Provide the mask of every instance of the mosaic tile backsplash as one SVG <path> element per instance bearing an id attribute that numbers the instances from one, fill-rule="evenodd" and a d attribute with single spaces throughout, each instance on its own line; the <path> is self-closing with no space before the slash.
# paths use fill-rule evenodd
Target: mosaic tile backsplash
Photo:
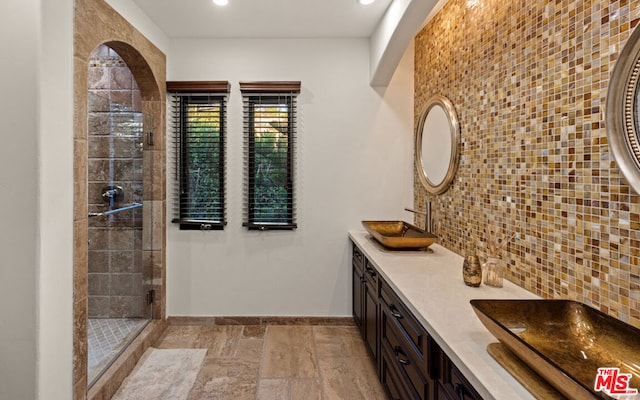
<path id="1" fill-rule="evenodd" d="M 546 298 L 566 298 L 581 301 L 640 328 L 640 198 L 625 182 L 609 150 L 605 124 L 605 106 L 609 78 L 621 49 L 640 19 L 640 1 L 450 0 L 415 38 L 415 123 L 430 97 L 443 94 L 454 103 L 461 125 L 460 164 L 455 180 L 449 190 L 438 196 L 428 195 L 415 175 L 415 207 L 423 210 L 426 200 L 431 199 L 436 231 L 441 244 L 463 255 L 474 250 L 482 259 L 485 254 L 488 231 L 501 230 L 503 237 L 515 231 L 516 236 L 500 255 L 507 265 L 506 278 Z M 424 218 L 416 218 L 416 223 L 423 224 Z"/>

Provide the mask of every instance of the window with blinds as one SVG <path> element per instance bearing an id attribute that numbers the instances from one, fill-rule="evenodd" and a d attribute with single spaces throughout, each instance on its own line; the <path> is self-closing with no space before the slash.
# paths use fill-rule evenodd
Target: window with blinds
<path id="1" fill-rule="evenodd" d="M 226 223 L 225 191 L 226 185 L 225 177 L 226 135 L 226 100 L 231 86 L 226 82 L 167 82 L 167 91 L 170 95 L 171 102 L 176 188 L 173 211 L 174 217 L 172 222 L 180 224 L 180 230 L 223 230 Z"/>
<path id="2" fill-rule="evenodd" d="M 300 91 L 300 82 L 241 82 L 240 86 L 243 97 L 243 103 L 245 192 L 244 217 L 243 225 L 249 229 L 269 230 L 273 229 L 290 230 L 297 228 L 296 218 L 295 187 L 296 98 Z"/>

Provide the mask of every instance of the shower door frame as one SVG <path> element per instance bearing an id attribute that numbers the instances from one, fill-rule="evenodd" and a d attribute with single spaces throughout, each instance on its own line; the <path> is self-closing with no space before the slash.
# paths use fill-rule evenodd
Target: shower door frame
<path id="1" fill-rule="evenodd" d="M 165 308 L 165 249 L 166 169 L 165 164 L 166 56 L 103 0 L 76 0 L 74 7 L 74 251 L 73 302 L 74 324 L 73 386 L 74 399 L 109 398 L 131 370 L 146 347 L 150 346 L 166 327 Z M 93 50 L 102 44 L 106 44 L 118 53 L 130 68 L 139 86 L 142 99 L 142 112 L 152 117 L 153 127 L 151 131 L 154 136 L 153 145 L 145 144 L 143 162 L 143 267 L 152 269 L 152 287 L 156 295 L 152 307 L 152 321 L 89 391 L 88 391 L 87 372 L 88 238 L 87 164 L 88 146 L 87 107 L 88 91 L 87 79 L 88 61 Z"/>

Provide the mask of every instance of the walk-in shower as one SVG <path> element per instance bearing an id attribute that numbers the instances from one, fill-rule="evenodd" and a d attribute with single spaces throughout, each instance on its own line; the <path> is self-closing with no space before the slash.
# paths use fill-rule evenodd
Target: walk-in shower
<path id="1" fill-rule="evenodd" d="M 88 250 L 88 382 L 94 382 L 110 363 L 143 328 L 151 318 L 151 271 L 146 271 L 143 262 L 143 155 L 145 126 L 150 123 L 143 113 L 140 91 L 132 73 L 120 56 L 112 49 L 103 45 L 96 49 L 89 60 L 88 77 Z"/>

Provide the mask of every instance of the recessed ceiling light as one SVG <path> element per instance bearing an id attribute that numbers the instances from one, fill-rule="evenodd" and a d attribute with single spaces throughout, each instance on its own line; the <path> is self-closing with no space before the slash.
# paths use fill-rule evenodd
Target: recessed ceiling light
<path id="1" fill-rule="evenodd" d="M 371 4 L 376 0 L 358 0 L 359 3 L 363 5 L 367 5 Z"/>
<path id="2" fill-rule="evenodd" d="M 219 6 L 226 6 L 228 4 L 228 0 L 213 0 L 213 3 Z"/>

